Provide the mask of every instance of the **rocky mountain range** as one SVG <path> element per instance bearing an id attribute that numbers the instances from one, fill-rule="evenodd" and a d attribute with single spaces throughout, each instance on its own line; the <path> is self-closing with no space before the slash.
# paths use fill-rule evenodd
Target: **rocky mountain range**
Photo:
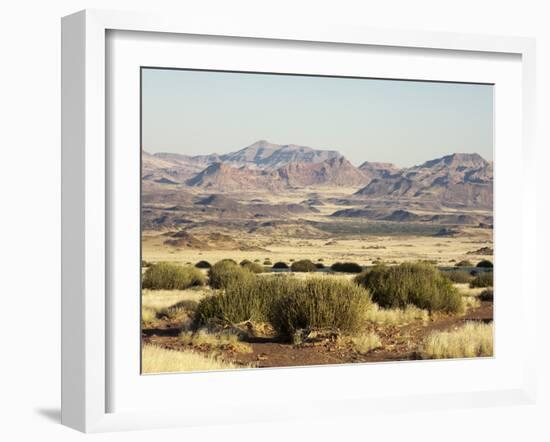
<path id="1" fill-rule="evenodd" d="M 339 187 L 356 188 L 354 198 L 369 200 L 405 200 L 428 201 L 451 207 L 468 207 L 491 208 L 493 197 L 493 163 L 476 154 L 457 153 L 428 161 L 420 165 L 407 168 L 400 168 L 390 163 L 364 162 L 357 168 L 336 150 L 322 150 L 296 145 L 280 145 L 261 140 L 245 148 L 223 155 L 216 154 L 193 156 L 168 153 L 142 154 L 142 173 L 144 193 L 199 191 L 233 192 L 254 191 L 282 192 L 297 188 Z"/>

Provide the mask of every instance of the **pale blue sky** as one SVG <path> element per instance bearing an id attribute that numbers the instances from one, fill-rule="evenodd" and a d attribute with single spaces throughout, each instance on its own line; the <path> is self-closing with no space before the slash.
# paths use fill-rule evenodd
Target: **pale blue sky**
<path id="1" fill-rule="evenodd" d="M 172 152 L 192 155 L 235 151 L 263 138 L 277 144 L 299 144 L 321 149 L 336 149 L 356 165 L 366 161 L 382 161 L 408 166 L 455 152 L 478 153 L 487 159 L 492 159 L 493 133 L 493 86 L 485 85 L 323 77 L 152 69 L 142 70 L 142 147 L 149 152 Z"/>

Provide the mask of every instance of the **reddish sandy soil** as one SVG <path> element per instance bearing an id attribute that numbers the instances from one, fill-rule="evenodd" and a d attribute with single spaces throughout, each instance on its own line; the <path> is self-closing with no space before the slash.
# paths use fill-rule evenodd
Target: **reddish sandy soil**
<path id="1" fill-rule="evenodd" d="M 464 316 L 441 316 L 424 323 L 420 321 L 402 326 L 372 326 L 371 330 L 377 333 L 381 339 L 383 345 L 382 349 L 372 351 L 367 354 L 359 354 L 348 346 L 339 344 L 334 340 L 328 339 L 313 343 L 307 343 L 298 346 L 282 342 L 269 338 L 254 338 L 250 343 L 253 353 L 236 353 L 230 350 L 222 351 L 224 359 L 245 365 L 249 364 L 258 367 L 275 367 L 370 362 L 409 360 L 419 359 L 418 347 L 426 335 L 433 331 L 448 330 L 459 326 L 466 321 L 474 320 L 488 322 L 493 320 L 493 302 L 482 302 L 480 307 L 469 310 Z M 181 342 L 178 338 L 180 331 L 176 323 L 164 323 L 157 329 L 143 329 L 142 334 L 143 342 L 157 345 L 174 350 L 187 350 L 191 347 Z M 192 347 L 195 351 L 209 351 L 209 349 Z"/>

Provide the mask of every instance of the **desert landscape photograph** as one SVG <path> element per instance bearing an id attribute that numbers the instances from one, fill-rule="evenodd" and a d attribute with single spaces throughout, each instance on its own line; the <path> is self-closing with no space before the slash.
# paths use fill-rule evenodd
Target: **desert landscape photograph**
<path id="1" fill-rule="evenodd" d="M 141 325 L 141 368 L 143 374 L 465 358 L 493 357 L 493 85 L 479 84 L 153 68 L 141 68 Z"/>

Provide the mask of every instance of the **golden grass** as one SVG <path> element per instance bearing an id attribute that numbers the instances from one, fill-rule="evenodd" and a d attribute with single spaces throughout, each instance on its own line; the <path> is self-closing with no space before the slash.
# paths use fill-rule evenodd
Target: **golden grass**
<path id="1" fill-rule="evenodd" d="M 436 332 L 431 333 L 424 341 L 422 354 L 423 358 L 428 359 L 463 358 L 482 357 L 493 356 L 493 323 L 489 324 L 469 322 L 454 331 Z"/>
<path id="2" fill-rule="evenodd" d="M 466 284 L 454 284 L 455 287 L 460 291 L 462 295 L 467 296 L 478 296 L 483 292 L 484 288 L 471 288 L 468 283 L 464 283 Z"/>
<path id="3" fill-rule="evenodd" d="M 360 353 L 365 354 L 375 349 L 382 347 L 381 341 L 378 335 L 374 333 L 369 333 L 361 335 L 350 337 L 350 342 L 355 351 Z"/>
<path id="4" fill-rule="evenodd" d="M 245 342 L 241 342 L 236 334 L 228 332 L 214 333 L 210 333 L 204 329 L 200 329 L 193 333 L 188 331 L 185 331 L 180 334 L 180 338 L 183 343 L 198 346 L 206 346 L 212 349 L 229 349 L 239 353 L 250 353 L 253 351 L 251 346 Z"/>
<path id="5" fill-rule="evenodd" d="M 204 297 L 211 293 L 211 289 L 207 287 L 198 287 L 184 290 L 148 290 L 146 289 L 142 290 L 142 307 L 159 311 L 163 309 L 171 307 L 182 301 L 194 301 L 199 302 Z"/>
<path id="6" fill-rule="evenodd" d="M 149 345 L 145 345 L 142 349 L 142 373 L 150 373 L 181 372 L 192 371 L 201 371 L 224 370 L 242 368 L 237 365 L 222 360 L 218 357 L 211 355 L 205 355 L 191 351 L 179 352 L 181 351 L 168 350 L 157 346 Z"/>
<path id="7" fill-rule="evenodd" d="M 463 296 L 463 302 L 466 310 L 469 309 L 476 308 L 480 307 L 481 303 L 480 299 L 476 296 Z"/>
<path id="8" fill-rule="evenodd" d="M 380 308 L 377 304 L 373 304 L 366 311 L 365 319 L 370 322 L 383 325 L 396 325 L 400 324 L 404 325 L 416 321 L 429 321 L 429 315 L 428 311 L 419 308 L 413 305 L 408 305 L 403 309 L 396 308 L 394 309 L 386 309 Z"/>

